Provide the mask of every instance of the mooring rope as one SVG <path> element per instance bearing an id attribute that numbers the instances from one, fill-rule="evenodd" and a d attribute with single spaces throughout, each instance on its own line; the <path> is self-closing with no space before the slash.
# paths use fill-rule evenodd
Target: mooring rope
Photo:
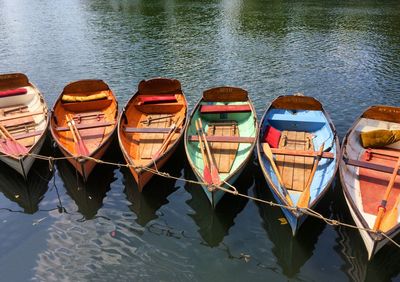
<path id="1" fill-rule="evenodd" d="M 324 217 L 323 215 L 310 208 L 302 208 L 285 205 L 261 199 L 238 192 L 237 188 L 224 181 L 222 182 L 230 188 L 228 189 L 219 185 L 211 185 L 211 189 L 217 189 L 233 195 L 245 198 L 257 202 L 269 205 L 269 206 L 283 208 L 295 212 L 300 212 L 306 215 L 319 219 L 332 226 L 341 226 L 368 232 L 380 235 L 384 237 L 394 245 L 400 249 L 400 243 L 396 242 L 384 232 L 367 228 L 360 227 L 346 223 L 337 220 Z M 155 169 L 145 166 L 137 166 L 129 164 L 117 163 L 102 160 L 87 156 L 55 157 L 46 156 L 35 154 L 26 154 L 37 159 L 49 161 L 49 167 L 53 168 L 54 161 L 72 159 L 81 159 L 90 160 L 100 164 L 129 168 L 140 169 L 162 177 L 176 180 L 198 185 L 208 186 L 210 185 L 204 182 L 177 177 L 165 172 L 159 171 L 155 165 Z M 19 156 L 3 154 L 14 158 Z"/>

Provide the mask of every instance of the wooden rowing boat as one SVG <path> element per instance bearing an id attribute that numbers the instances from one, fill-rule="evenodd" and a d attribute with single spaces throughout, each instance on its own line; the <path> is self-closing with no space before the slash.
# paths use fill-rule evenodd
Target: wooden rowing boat
<path id="1" fill-rule="evenodd" d="M 340 176 L 344 195 L 351 214 L 357 226 L 367 249 L 369 260 L 390 240 L 381 234 L 362 230 L 361 228 L 369 229 L 384 232 L 387 237 L 392 238 L 400 233 L 399 201 L 400 197 L 400 177 L 398 177 L 398 169 L 395 173 L 394 168 L 399 159 L 400 153 L 400 141 L 393 144 L 372 149 L 362 147 L 360 140 L 360 133 L 375 130 L 400 130 L 400 107 L 378 106 L 372 106 L 365 111 L 355 122 L 349 130 L 344 138 L 342 146 L 342 154 L 343 158 L 340 161 Z M 392 186 L 389 185 L 390 180 L 394 181 Z"/>
<path id="2" fill-rule="evenodd" d="M 48 109 L 43 97 L 38 88 L 29 81 L 26 75 L 18 73 L 6 74 L 0 75 L 0 160 L 4 162 L 17 171 L 26 179 L 29 171 L 34 161 L 33 154 L 38 154 L 42 147 L 46 136 L 48 123 Z"/>
<path id="3" fill-rule="evenodd" d="M 179 81 L 174 79 L 160 78 L 156 78 L 148 80 L 144 80 L 139 83 L 137 92 L 128 102 L 120 116 L 118 124 L 118 139 L 124 157 L 126 161 L 130 166 L 130 170 L 137 183 L 139 191 L 148 183 L 154 174 L 149 170 L 160 169 L 172 155 L 176 149 L 186 127 L 187 119 L 187 103 Z"/>
<path id="4" fill-rule="evenodd" d="M 335 176 L 338 165 L 339 143 L 334 126 L 321 104 L 315 98 L 304 96 L 294 95 L 292 96 L 280 96 L 273 101 L 262 118 L 257 146 L 257 151 L 261 168 L 275 200 L 279 203 L 287 206 L 313 209 L 327 191 Z M 291 227 L 293 236 L 295 235 L 306 216 L 300 209 L 291 209 L 281 208 Z"/>
<path id="5" fill-rule="evenodd" d="M 253 150 L 256 142 L 257 132 L 257 122 L 256 113 L 246 91 L 240 88 L 230 87 L 216 87 L 203 92 L 203 96 L 197 104 L 190 117 L 190 121 L 185 136 L 185 151 L 190 164 L 198 180 L 203 183 L 202 187 L 208 198 L 212 207 L 215 207 L 225 193 L 223 190 L 213 187 L 218 186 L 227 189 L 231 189 L 228 185 L 232 185 L 239 176 L 252 155 Z"/>
<path id="6" fill-rule="evenodd" d="M 69 162 L 73 165 L 86 182 L 97 162 L 88 158 L 101 159 L 107 149 L 111 143 L 113 138 L 117 123 L 118 105 L 113 93 L 105 82 L 101 80 L 80 80 L 67 85 L 56 102 L 54 106 L 50 123 L 50 127 L 51 133 L 62 153 L 67 157 Z"/>

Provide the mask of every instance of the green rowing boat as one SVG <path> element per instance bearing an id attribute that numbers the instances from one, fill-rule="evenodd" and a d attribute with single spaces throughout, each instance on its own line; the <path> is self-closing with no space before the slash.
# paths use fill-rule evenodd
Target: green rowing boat
<path id="1" fill-rule="evenodd" d="M 208 198 L 214 208 L 226 192 L 222 189 L 216 187 L 234 190 L 231 186 L 238 177 L 251 157 L 257 137 L 257 120 L 255 111 L 246 91 L 240 88 L 232 87 L 217 87 L 205 91 L 202 98 L 197 104 L 190 117 L 189 125 L 185 133 L 185 150 L 190 164 L 198 180 L 203 183 L 202 187 Z"/>

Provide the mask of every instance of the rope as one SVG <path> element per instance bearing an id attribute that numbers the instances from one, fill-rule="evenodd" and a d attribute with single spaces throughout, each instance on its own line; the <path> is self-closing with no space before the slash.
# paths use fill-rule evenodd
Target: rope
<path id="1" fill-rule="evenodd" d="M 333 226 L 341 226 L 381 235 L 391 242 L 391 243 L 400 249 L 400 243 L 395 241 L 382 231 L 376 231 L 369 228 L 358 227 L 358 226 L 345 223 L 337 220 L 324 217 L 323 215 L 309 208 L 301 208 L 280 204 L 270 201 L 265 200 L 240 193 L 234 186 L 224 181 L 222 182 L 229 187 L 229 189 L 216 185 L 212 185 L 212 188 L 216 189 L 241 197 L 261 203 L 266 204 L 272 207 L 277 207 L 286 209 L 295 212 L 300 212 L 306 215 L 322 220 L 327 224 Z M 198 185 L 207 186 L 208 184 L 204 182 L 187 179 L 170 175 L 169 173 L 159 171 L 154 162 L 155 169 L 145 166 L 137 166 L 129 164 L 124 164 L 105 161 L 86 156 L 79 156 L 79 158 L 93 161 L 100 164 L 129 168 L 140 169 L 163 177 Z M 49 167 L 52 168 L 55 160 L 79 159 L 75 156 L 67 157 L 52 157 L 34 154 L 27 154 L 27 155 L 37 159 L 49 161 Z M 2 154 L 13 157 L 19 157 L 14 155 Z M 61 205 L 59 209 L 66 211 Z"/>

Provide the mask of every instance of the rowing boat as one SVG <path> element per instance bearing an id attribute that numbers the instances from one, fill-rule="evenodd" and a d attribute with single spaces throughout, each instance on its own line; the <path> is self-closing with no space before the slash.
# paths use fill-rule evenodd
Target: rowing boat
<path id="1" fill-rule="evenodd" d="M 120 116 L 118 124 L 118 137 L 120 148 L 140 191 L 150 180 L 154 174 L 152 171 L 162 168 L 162 167 L 172 155 L 178 146 L 180 140 L 186 127 L 187 119 L 187 103 L 179 81 L 174 79 L 160 78 L 156 78 L 148 80 L 144 80 L 139 83 L 138 90 L 127 103 Z"/>
<path id="2" fill-rule="evenodd" d="M 43 97 L 38 88 L 29 81 L 26 75 L 18 73 L 6 74 L 0 75 L 0 160 L 19 172 L 26 180 L 30 169 L 35 159 L 32 155 L 39 154 L 45 140 L 48 123 L 48 109 Z"/>
<path id="3" fill-rule="evenodd" d="M 297 233 L 300 226 L 304 221 L 307 215 L 301 209 L 313 209 L 327 191 L 335 176 L 338 165 L 337 157 L 339 153 L 339 141 L 333 124 L 319 101 L 311 97 L 299 95 L 279 96 L 272 102 L 262 118 L 257 146 L 258 158 L 265 178 L 276 201 L 280 204 L 291 207 L 291 209 L 281 208 L 291 227 L 293 236 Z"/>
<path id="4" fill-rule="evenodd" d="M 203 183 L 201 186 L 206 194 L 213 208 L 218 204 L 225 192 L 223 189 L 232 189 L 231 186 L 239 176 L 252 155 L 253 150 L 256 142 L 257 130 L 257 122 L 256 113 L 246 91 L 240 88 L 232 87 L 218 87 L 204 91 L 203 96 L 197 104 L 190 117 L 190 121 L 185 135 L 184 142 L 186 154 L 194 173 L 199 181 Z"/>
<path id="5" fill-rule="evenodd" d="M 97 162 L 93 159 L 100 160 L 112 141 L 116 127 L 118 111 L 118 105 L 113 93 L 105 82 L 101 80 L 80 80 L 69 84 L 65 87 L 54 106 L 50 123 L 50 129 L 53 137 L 61 151 L 68 160 L 76 169 L 86 182 Z"/>
<path id="6" fill-rule="evenodd" d="M 362 138 L 363 134 L 379 130 L 379 135 L 383 136 L 385 132 L 400 130 L 400 107 L 378 106 L 372 106 L 365 111 L 355 122 L 344 138 L 342 146 L 342 158 L 340 162 L 340 176 L 344 195 L 351 214 L 357 226 L 366 247 L 369 261 L 390 239 L 400 233 L 399 201 L 400 197 L 400 181 L 398 168 L 400 153 L 400 142 L 384 145 L 368 147 Z M 378 233 L 365 231 L 366 229 L 378 231 Z"/>

